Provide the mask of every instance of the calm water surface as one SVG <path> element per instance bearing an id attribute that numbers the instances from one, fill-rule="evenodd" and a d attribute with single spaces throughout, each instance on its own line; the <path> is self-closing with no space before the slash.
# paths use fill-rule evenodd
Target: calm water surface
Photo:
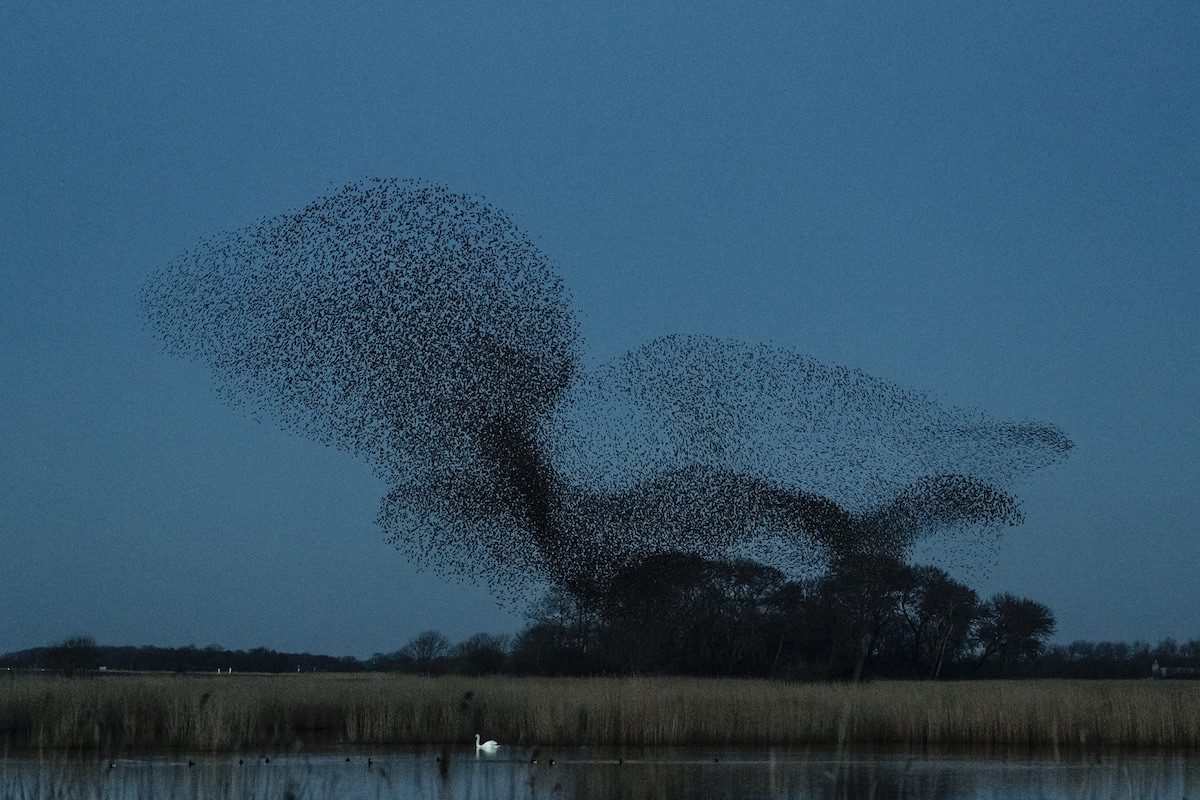
<path id="1" fill-rule="evenodd" d="M 244 798 L 248 800 L 373 800 L 377 798 L 435 798 L 439 800 L 621 798 L 652 800 L 731 798 L 775 800 L 786 798 L 937 798 L 944 800 L 995 798 L 1200 798 L 1200 760 L 1186 755 L 1132 755 L 1068 758 L 975 758 L 959 756 L 840 755 L 771 751 L 733 752 L 671 750 L 635 753 L 578 750 L 534 754 L 530 750 L 501 749 L 497 754 L 476 756 L 472 748 L 447 751 L 297 755 L 260 757 L 214 755 L 129 757 L 113 759 L 13 756 L 0 758 L 0 799 L 78 798 L 82 800 L 131 800 L 143 798 Z"/>

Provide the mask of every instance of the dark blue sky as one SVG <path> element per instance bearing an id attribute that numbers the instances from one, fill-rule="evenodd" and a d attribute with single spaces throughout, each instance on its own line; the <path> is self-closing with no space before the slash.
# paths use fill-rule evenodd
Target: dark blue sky
<path id="1" fill-rule="evenodd" d="M 599 363 L 664 333 L 700 333 L 788 347 L 996 417 L 1040 419 L 1060 426 L 1077 444 L 1069 459 L 1019 485 L 1027 522 L 1005 533 L 994 567 L 969 579 L 982 593 L 1009 590 L 1049 603 L 1059 618 L 1058 640 L 1199 638 L 1200 389 L 1200 6 L 1195 3 L 745 3 L 513 4 L 183 4 L 49 1 L 0 4 L 0 653 L 87 631 L 104 643 L 254 646 L 360 655 L 392 650 L 431 626 L 458 640 L 478 631 L 514 632 L 523 621 L 479 589 L 415 571 L 372 522 L 385 487 L 352 457 L 284 434 L 220 403 L 204 369 L 165 356 L 139 320 L 138 291 L 149 272 L 206 236 L 298 207 L 346 182 L 370 175 L 423 178 L 488 200 L 509 213 L 558 268 L 581 316 L 587 361 Z"/>

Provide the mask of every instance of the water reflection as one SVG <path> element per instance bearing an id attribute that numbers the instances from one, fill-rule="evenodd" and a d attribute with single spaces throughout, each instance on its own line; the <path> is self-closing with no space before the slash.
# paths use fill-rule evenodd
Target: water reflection
<path id="1" fill-rule="evenodd" d="M 836 755 L 771 751 L 711 753 L 668 751 L 624 755 L 597 751 L 574 751 L 532 761 L 529 752 L 509 750 L 480 758 L 468 751 L 426 751 L 397 753 L 297 755 L 272 757 L 216 756 L 122 758 L 99 761 L 93 758 L 0 757 L 0 799 L 79 798 L 83 800 L 132 800 L 146 798 L 281 800 L 363 800 L 394 797 L 469 800 L 477 798 L 511 798 L 515 800 L 614 798 L 625 800 L 678 800 L 696 798 L 752 800 L 862 798 L 939 798 L 943 800 L 1001 800 L 1008 798 L 1178 798 L 1200 794 L 1200 761 L 1179 754 L 1151 756 L 1126 755 L 1058 760 L 1047 758 L 987 759 L 950 756 Z"/>

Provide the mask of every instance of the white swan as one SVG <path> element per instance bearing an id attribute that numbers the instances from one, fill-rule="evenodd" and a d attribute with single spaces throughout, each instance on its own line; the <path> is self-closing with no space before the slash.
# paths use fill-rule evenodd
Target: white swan
<path id="1" fill-rule="evenodd" d="M 499 746 L 495 740 L 491 740 L 481 743 L 480 740 L 480 735 L 476 732 L 475 737 L 476 752 L 481 751 L 488 753 L 494 753 Z"/>

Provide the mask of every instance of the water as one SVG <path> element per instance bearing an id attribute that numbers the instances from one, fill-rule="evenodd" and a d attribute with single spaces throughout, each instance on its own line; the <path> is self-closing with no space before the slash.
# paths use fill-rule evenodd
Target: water
<path id="1" fill-rule="evenodd" d="M 1095 798 L 1200 798 L 1200 759 L 1179 754 L 1096 756 L 1061 759 L 1048 757 L 990 758 L 880 754 L 839 755 L 772 751 L 733 752 L 668 750 L 634 754 L 583 750 L 539 754 L 535 764 L 530 751 L 502 748 L 496 755 L 476 755 L 472 749 L 378 753 L 316 754 L 263 757 L 217 755 L 127 757 L 114 759 L 11 756 L 0 759 L 0 799 L 129 800 L 148 798 L 278 800 L 371 800 L 386 798 L 433 798 L 437 800 L 623 798 L 634 800 L 831 798 L 936 798 L 944 800 Z"/>

